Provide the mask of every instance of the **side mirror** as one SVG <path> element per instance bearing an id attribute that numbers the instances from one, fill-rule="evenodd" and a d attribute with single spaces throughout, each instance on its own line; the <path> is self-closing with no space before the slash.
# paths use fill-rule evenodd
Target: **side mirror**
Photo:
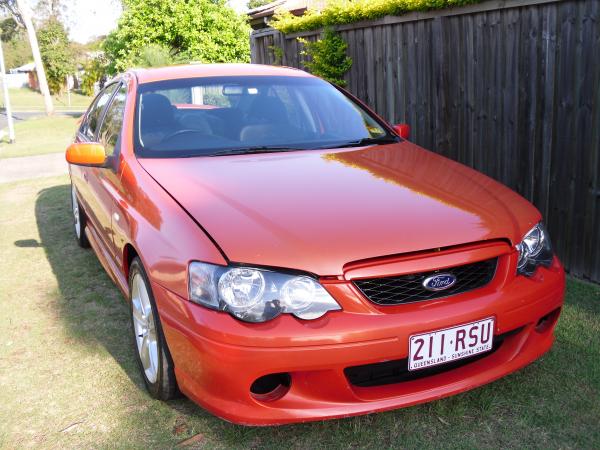
<path id="1" fill-rule="evenodd" d="M 393 126 L 393 128 L 398 135 L 402 138 L 408 140 L 410 137 L 410 132 L 411 130 L 410 125 L 403 123 L 401 124 L 397 124 Z"/>
<path id="2" fill-rule="evenodd" d="M 76 165 L 91 166 L 103 166 L 106 161 L 106 154 L 104 146 L 98 143 L 73 143 L 66 149 L 66 159 L 68 163 Z"/>

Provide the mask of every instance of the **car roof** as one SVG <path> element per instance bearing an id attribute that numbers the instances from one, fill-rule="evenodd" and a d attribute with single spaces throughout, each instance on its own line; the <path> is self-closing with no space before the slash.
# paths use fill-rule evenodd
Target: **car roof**
<path id="1" fill-rule="evenodd" d="M 132 69 L 130 72 L 134 74 L 140 84 L 173 79 L 226 76 L 279 76 L 302 77 L 312 77 L 312 75 L 300 70 L 294 68 L 253 64 L 190 64 L 157 68 L 141 69 Z"/>

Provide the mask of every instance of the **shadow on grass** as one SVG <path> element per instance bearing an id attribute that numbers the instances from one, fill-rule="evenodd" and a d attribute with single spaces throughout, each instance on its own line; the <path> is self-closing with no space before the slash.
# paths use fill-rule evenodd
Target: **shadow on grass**
<path id="1" fill-rule="evenodd" d="M 600 289 L 570 280 L 566 306 L 557 331 L 557 346 L 541 360 L 513 375 L 468 393 L 411 408 L 367 416 L 317 423 L 268 428 L 248 428 L 229 424 L 213 417 L 186 399 L 166 403 L 150 402 L 147 411 L 132 414 L 127 426 L 143 435 L 156 446 L 167 447 L 192 436 L 198 441 L 193 445 L 226 448 L 259 447 L 346 448 L 350 447 L 377 448 L 403 447 L 407 448 L 514 447 L 589 447 L 599 443 L 600 437 L 597 425 L 600 415 L 598 403 L 600 370 L 597 361 L 600 350 Z M 105 272 L 92 251 L 79 249 L 74 239 L 71 221 L 68 184 L 42 190 L 37 199 L 35 211 L 41 242 L 27 240 L 14 242 L 18 247 L 43 246 L 59 285 L 60 292 L 59 313 L 66 331 L 81 343 L 105 348 L 139 390 L 145 390 L 133 353 L 128 309 L 120 293 Z M 583 329 L 579 325 L 583 319 L 588 323 Z M 565 420 L 566 416 L 578 420 Z"/>
<path id="2" fill-rule="evenodd" d="M 41 242 L 29 239 L 15 242 L 15 246 L 24 247 L 42 246 L 58 283 L 60 293 L 58 305 L 60 317 L 68 334 L 82 343 L 95 347 L 99 345 L 105 348 L 120 365 L 135 384 L 142 387 L 142 380 L 137 374 L 136 362 L 132 356 L 130 346 L 130 333 L 127 307 L 120 292 L 110 279 L 96 257 L 93 251 L 82 249 L 77 245 L 71 220 L 69 199 L 71 189 L 67 184 L 45 189 L 39 192 L 35 208 L 36 220 Z"/>
<path id="3" fill-rule="evenodd" d="M 22 248 L 35 248 L 42 247 L 42 244 L 35 239 L 24 239 L 22 240 L 18 240 L 14 242 L 15 246 Z"/>
<path id="4" fill-rule="evenodd" d="M 168 436 L 167 444 L 172 444 L 200 432 L 205 433 L 209 430 L 224 430 L 238 427 L 217 419 L 184 397 L 167 403 L 151 400 L 147 394 L 145 386 L 140 374 L 133 347 L 128 306 L 121 293 L 106 273 L 92 250 L 80 248 L 75 241 L 70 208 L 70 185 L 58 185 L 39 191 L 35 206 L 35 213 L 40 242 L 34 239 L 24 239 L 13 242 L 15 246 L 25 248 L 42 246 L 58 284 L 58 315 L 67 334 L 73 339 L 91 349 L 104 348 L 119 365 L 142 395 L 142 400 L 153 409 L 152 414 L 164 419 L 164 423 L 160 420 L 153 426 L 146 424 L 152 430 L 144 429 L 144 420 L 140 413 L 132 413 L 127 422 L 122 424 L 123 429 L 131 427 L 152 436 L 155 442 L 163 441 Z M 174 421 L 184 422 L 187 433 L 176 433 L 172 432 Z"/>

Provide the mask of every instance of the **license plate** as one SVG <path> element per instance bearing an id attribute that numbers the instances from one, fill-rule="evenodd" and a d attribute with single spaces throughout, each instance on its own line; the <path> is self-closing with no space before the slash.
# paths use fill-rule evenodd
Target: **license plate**
<path id="1" fill-rule="evenodd" d="M 492 346 L 494 329 L 494 317 L 478 321 L 440 330 L 409 336 L 409 371 L 418 370 L 437 365 L 447 363 L 479 354 L 491 350 Z"/>

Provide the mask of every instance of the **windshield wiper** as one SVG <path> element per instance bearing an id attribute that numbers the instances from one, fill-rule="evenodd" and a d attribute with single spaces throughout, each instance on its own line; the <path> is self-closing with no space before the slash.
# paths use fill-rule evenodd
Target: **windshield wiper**
<path id="1" fill-rule="evenodd" d="M 301 150 L 298 148 L 279 146 L 253 146 L 251 147 L 245 147 L 233 148 L 222 150 L 211 154 L 208 156 L 218 156 L 233 155 L 248 154 L 267 153 L 284 152 Z"/>
<path id="2" fill-rule="evenodd" d="M 322 147 L 318 147 L 321 149 L 336 148 L 359 147 L 370 145 L 379 145 L 399 142 L 398 138 L 394 136 L 381 136 L 383 137 L 371 138 L 373 137 L 363 138 L 359 140 L 342 142 Z"/>
<path id="3" fill-rule="evenodd" d="M 252 154 L 265 153 L 288 152 L 293 151 L 306 150 L 306 148 L 302 148 L 285 146 L 266 146 L 259 146 L 239 147 L 226 149 L 213 153 L 207 156 L 222 156 L 231 155 Z M 324 149 L 333 148 L 356 147 L 371 145 L 376 145 L 399 142 L 399 138 L 392 136 L 381 136 L 383 137 L 371 138 L 364 138 L 359 140 L 343 142 L 320 147 L 315 147 L 310 149 Z"/>

